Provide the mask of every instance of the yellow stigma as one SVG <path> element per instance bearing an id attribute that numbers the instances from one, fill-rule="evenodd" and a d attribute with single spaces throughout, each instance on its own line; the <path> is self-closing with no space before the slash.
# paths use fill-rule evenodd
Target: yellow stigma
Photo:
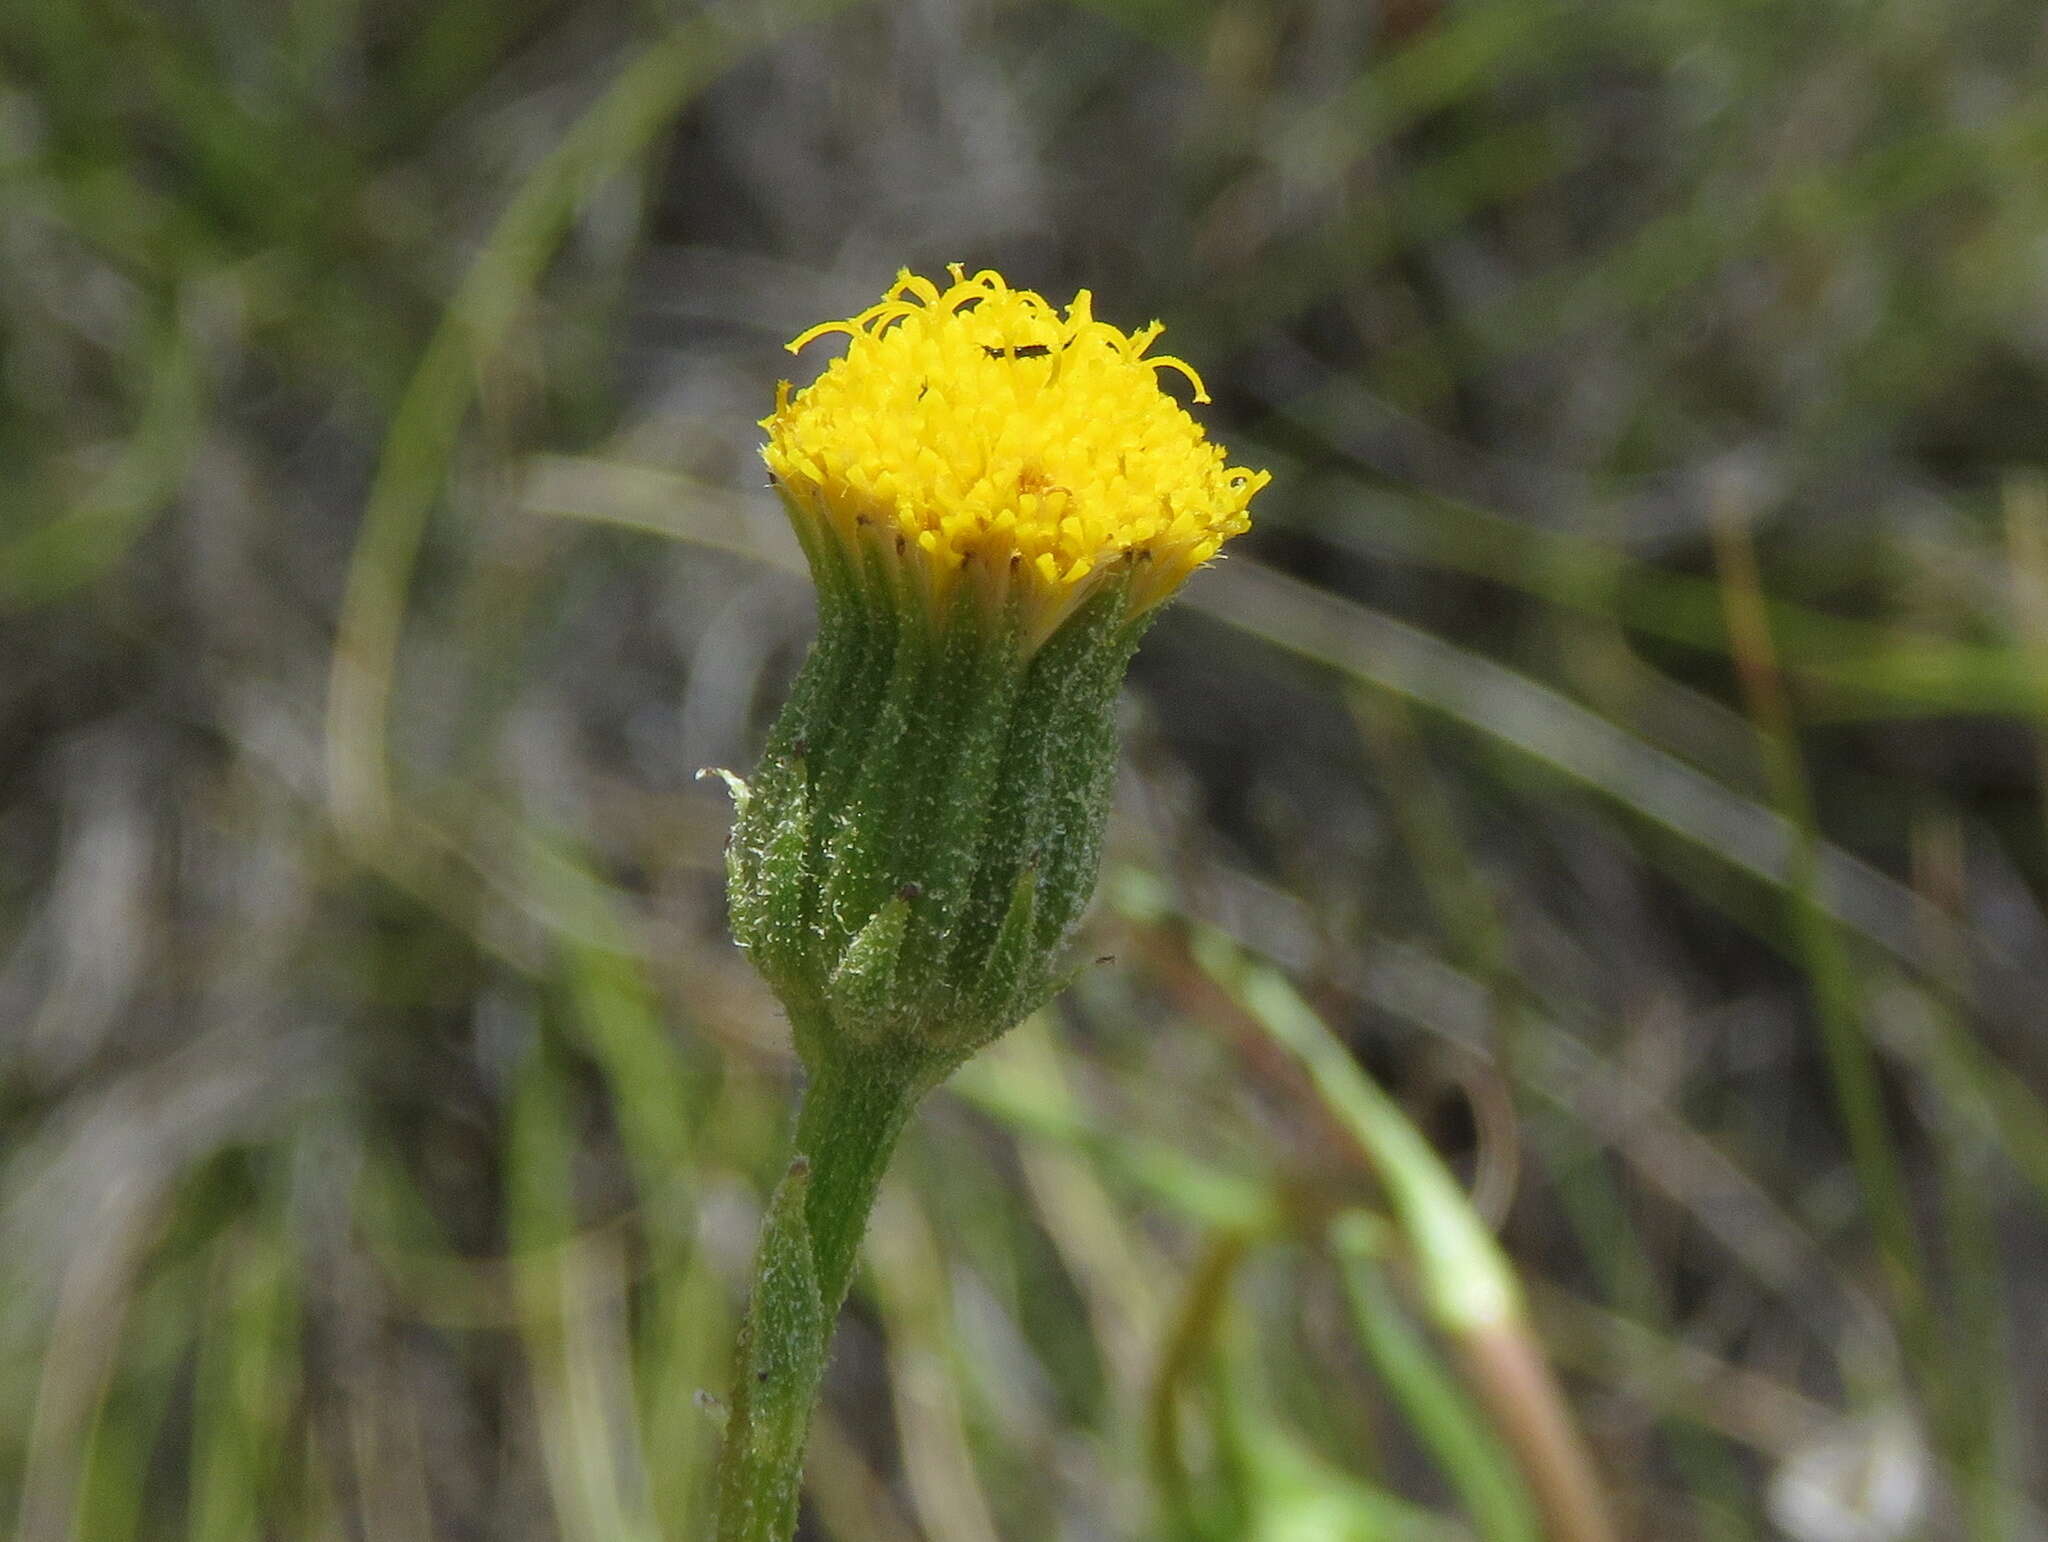
<path id="1" fill-rule="evenodd" d="M 782 382 L 763 454 L 808 545 L 827 537 L 857 559 L 873 553 L 938 611 L 963 582 L 972 583 L 994 613 L 1015 605 L 1029 648 L 1043 641 L 1100 582 L 1128 571 L 1131 614 L 1155 606 L 1249 523 L 1245 507 L 1271 474 L 1226 465 L 1224 453 L 1160 385 L 1162 370 L 1185 376 L 1198 403 L 1208 400 L 1198 375 L 1179 358 L 1144 356 L 1163 328 L 1156 322 L 1130 335 L 1092 317 L 1090 292 L 1081 290 L 1063 313 L 1032 290 L 1013 290 L 992 270 L 967 276 L 954 264 L 947 289 L 905 271 L 879 303 L 851 319 L 814 326 L 788 345 L 792 353 L 827 333 L 845 332 L 853 341 L 813 384 L 797 392 Z"/>

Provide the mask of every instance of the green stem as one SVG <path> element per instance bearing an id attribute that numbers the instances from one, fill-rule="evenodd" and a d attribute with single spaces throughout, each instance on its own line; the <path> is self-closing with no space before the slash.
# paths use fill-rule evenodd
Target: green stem
<path id="1" fill-rule="evenodd" d="M 803 1100 L 795 1137 L 795 1151 L 810 1161 L 810 1180 L 805 1210 L 821 1296 L 828 1318 L 835 1317 L 848 1292 L 860 1242 L 882 1178 L 907 1117 L 930 1084 L 915 1056 L 898 1053 L 869 1056 L 856 1053 L 837 1055 L 818 1068 Z"/>
<path id="2" fill-rule="evenodd" d="M 718 1476 L 718 1542 L 788 1542 L 796 1527 L 806 1435 L 825 1371 L 833 1321 L 846 1296 L 870 1210 L 900 1131 L 931 1079 L 918 1057 L 853 1052 L 829 1056 L 818 1065 L 802 1105 L 791 1164 L 772 1197 L 764 1220 L 750 1305 L 740 1333 L 733 1395 Z"/>

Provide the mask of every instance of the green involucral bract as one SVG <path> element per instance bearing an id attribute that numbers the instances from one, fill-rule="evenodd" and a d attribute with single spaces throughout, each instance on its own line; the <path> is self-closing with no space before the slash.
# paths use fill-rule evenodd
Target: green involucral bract
<path id="1" fill-rule="evenodd" d="M 942 614 L 896 589 L 904 580 L 876 558 L 859 574 L 841 549 L 812 549 L 820 593 L 820 632 L 752 781 L 743 788 L 728 860 L 733 930 L 787 1008 L 807 1067 L 842 1051 L 897 1053 L 933 1081 L 1043 1003 L 1066 978 L 1063 949 L 1093 890 L 1115 763 L 1114 703 L 1130 656 L 1152 612 L 1130 617 L 1124 580 L 1107 581 L 1032 652 L 1012 614 L 988 612 L 971 586 L 959 586 Z"/>

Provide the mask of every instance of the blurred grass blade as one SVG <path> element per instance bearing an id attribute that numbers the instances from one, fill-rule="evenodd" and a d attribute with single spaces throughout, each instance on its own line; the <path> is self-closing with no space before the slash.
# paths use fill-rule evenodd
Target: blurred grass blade
<path id="1" fill-rule="evenodd" d="M 261 1542 L 285 1512 L 278 1502 L 291 1411 L 299 1405 L 299 1361 L 293 1350 L 300 1326 L 294 1265 L 274 1227 L 278 1216 L 261 1214 L 255 1226 L 228 1231 L 213 1250 L 207 1319 L 202 1328 L 194 1387 L 190 1519 L 190 1542 Z"/>
<path id="2" fill-rule="evenodd" d="M 710 20 L 698 17 L 643 49 L 529 175 L 488 236 L 418 364 L 391 423 L 349 568 L 332 661 L 327 722 L 329 795 L 342 827 L 364 836 L 381 835 L 389 815 L 386 720 L 408 588 L 430 512 L 438 498 L 473 398 L 508 340 L 558 243 L 579 209 L 610 179 L 628 171 L 692 95 L 720 75 L 746 40 Z"/>
<path id="3" fill-rule="evenodd" d="M 1279 1228 L 1284 1216 L 1269 1180 L 1222 1170 L 1178 1148 L 1091 1119 L 1066 1090 L 999 1044 L 955 1072 L 945 1085 L 947 1094 L 961 1098 L 1025 1137 L 1080 1152 L 1130 1188 L 1179 1215 L 1215 1230 L 1252 1235 L 1265 1235 Z"/>
<path id="4" fill-rule="evenodd" d="M 1930 1305 L 1924 1283 L 1926 1262 L 1908 1205 L 1903 1172 L 1874 1054 L 1864 1031 L 1860 987 L 1842 940 L 1818 897 L 1820 837 L 1790 705 L 1781 680 L 1749 533 L 1736 512 L 1718 511 L 1714 531 L 1731 651 L 1759 740 L 1777 812 L 1794 835 L 1788 855 L 1785 883 L 1789 922 L 1805 969 L 1837 1108 L 1847 1134 L 1851 1162 L 1879 1247 L 1904 1339 L 1922 1377 L 1934 1374 Z"/>
<path id="5" fill-rule="evenodd" d="M 135 372 L 141 377 L 141 414 L 133 431 L 84 494 L 55 519 L 20 534 L 8 530 L 0 547 L 0 613 L 52 603 L 89 584 L 124 558 L 150 521 L 177 492 L 202 431 L 201 384 L 192 339 L 176 306 L 153 330 Z"/>
<path id="6" fill-rule="evenodd" d="M 1341 1217 L 1330 1227 L 1330 1237 L 1360 1339 L 1415 1432 L 1453 1486 L 1486 1542 L 1541 1542 L 1542 1527 L 1508 1455 L 1464 1393 L 1440 1366 L 1428 1344 L 1408 1325 L 1383 1272 L 1383 1230 L 1356 1212 Z"/>
<path id="7" fill-rule="evenodd" d="M 534 1044 L 521 1064 L 506 1143 L 505 1171 L 512 1283 L 534 1396 L 533 1410 L 557 1519 L 567 1542 L 653 1542 L 654 1530 L 645 1512 L 644 1453 L 630 1395 L 630 1361 L 614 1321 L 621 1309 L 623 1261 L 612 1238 L 581 1232 L 576 1212 L 573 1170 L 578 1154 L 570 1116 L 571 1085 L 545 1045 Z"/>
<path id="8" fill-rule="evenodd" d="M 1190 604 L 1249 634 L 1357 679 L 1387 688 L 1555 769 L 1687 841 L 1705 855 L 1780 890 L 1793 880 L 1797 833 L 1785 819 L 1535 680 L 1402 622 L 1253 562 L 1236 559 L 1202 576 L 1190 589 Z M 1984 1011 L 2017 1030 L 2031 1032 L 2033 987 L 2020 972 L 1904 884 L 1825 841 L 1817 850 L 1816 901 L 1829 916 L 1926 975 L 1943 978 L 1947 959 L 1967 955 L 1978 973 Z"/>
<path id="9" fill-rule="evenodd" d="M 1598 1481 L 1562 1398 L 1526 1327 L 1520 1288 L 1505 1257 L 1434 1152 L 1280 973 L 1248 957 L 1220 930 L 1196 924 L 1189 931 L 1189 951 L 1195 962 L 1243 1009 L 1249 1021 L 1301 1066 L 1316 1094 L 1352 1137 L 1386 1192 L 1400 1234 L 1416 1265 L 1423 1302 L 1436 1324 L 1457 1344 L 1478 1391 L 1515 1454 L 1558 1542 L 1608 1542 L 1614 1535 Z M 1114 901 L 1129 913 L 1149 919 L 1162 915 L 1163 896 L 1128 869 L 1112 878 Z"/>

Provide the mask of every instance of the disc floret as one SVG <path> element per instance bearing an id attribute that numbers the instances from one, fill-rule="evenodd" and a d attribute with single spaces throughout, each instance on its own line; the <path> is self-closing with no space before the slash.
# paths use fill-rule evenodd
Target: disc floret
<path id="1" fill-rule="evenodd" d="M 863 582 L 898 582 L 934 615 L 944 615 L 955 588 L 968 583 L 986 614 L 1013 614 L 1028 652 L 1038 647 L 1099 588 L 1122 580 L 1132 616 L 1153 608 L 1248 524 L 1247 504 L 1269 474 L 1227 465 L 1224 453 L 1162 386 L 1163 374 L 1181 376 L 1198 403 L 1209 400 L 1197 373 L 1178 357 L 1147 354 L 1163 329 L 1155 322 L 1130 334 L 1093 317 L 1091 293 L 1082 289 L 1063 312 L 1034 291 L 1014 290 L 993 270 L 967 275 L 955 264 L 947 288 L 905 271 L 880 302 L 850 319 L 813 326 L 788 345 L 793 352 L 837 332 L 852 342 L 806 389 L 781 385 L 763 453 L 814 563 L 843 567 Z"/>

